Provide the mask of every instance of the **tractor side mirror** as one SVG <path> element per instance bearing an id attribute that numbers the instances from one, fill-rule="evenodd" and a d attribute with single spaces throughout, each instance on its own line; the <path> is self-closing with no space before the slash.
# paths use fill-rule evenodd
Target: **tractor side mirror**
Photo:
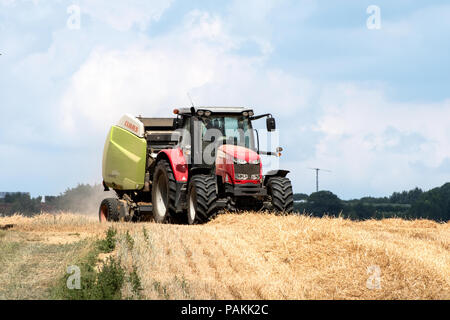
<path id="1" fill-rule="evenodd" d="M 274 131 L 275 131 L 276 127 L 276 123 L 275 118 L 271 117 L 268 117 L 266 120 L 267 131 L 271 132 Z"/>

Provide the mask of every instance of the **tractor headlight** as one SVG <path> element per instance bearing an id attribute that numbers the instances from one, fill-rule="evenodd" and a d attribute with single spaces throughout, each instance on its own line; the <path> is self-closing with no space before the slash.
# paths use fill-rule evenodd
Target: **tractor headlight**
<path id="1" fill-rule="evenodd" d="M 235 174 L 235 179 L 238 180 L 248 180 L 248 174 L 244 174 L 238 173 L 239 174 Z"/>
<path id="2" fill-rule="evenodd" d="M 247 161 L 243 159 L 238 159 L 234 158 L 234 163 L 237 164 L 243 165 L 247 164 Z"/>
<path id="3" fill-rule="evenodd" d="M 258 174 L 252 174 L 251 176 L 251 180 L 259 180 L 260 179 L 260 175 Z"/>
<path id="4" fill-rule="evenodd" d="M 256 165 L 260 164 L 260 159 L 256 159 L 256 160 L 249 161 L 250 164 Z"/>

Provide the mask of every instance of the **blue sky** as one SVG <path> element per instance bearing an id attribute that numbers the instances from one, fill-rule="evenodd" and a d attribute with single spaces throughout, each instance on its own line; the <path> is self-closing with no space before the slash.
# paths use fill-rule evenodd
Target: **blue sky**
<path id="1" fill-rule="evenodd" d="M 124 113 L 169 117 L 173 106 L 188 105 L 187 91 L 198 105 L 248 105 L 261 112 L 271 112 L 277 117 L 281 144 L 285 149 L 280 165 L 290 169 L 295 192 L 312 193 L 315 188 L 315 176 L 309 167 L 323 167 L 333 172 L 320 175 L 321 189 L 331 190 L 344 200 L 368 195 L 382 196 L 417 186 L 426 190 L 450 181 L 450 60 L 450 4 L 445 1 L 323 1 L 301 0 L 195 1 L 168 0 L 132 1 L 80 0 L 76 1 L 0 0 L 0 107 L 2 123 L 0 127 L 0 191 L 29 191 L 33 196 L 57 194 L 79 183 L 101 182 L 101 156 L 107 129 Z M 380 7 L 381 29 L 368 29 L 366 23 L 370 15 L 365 11 L 370 4 Z M 69 8 L 73 5 L 80 9 L 80 29 L 71 29 Z"/>

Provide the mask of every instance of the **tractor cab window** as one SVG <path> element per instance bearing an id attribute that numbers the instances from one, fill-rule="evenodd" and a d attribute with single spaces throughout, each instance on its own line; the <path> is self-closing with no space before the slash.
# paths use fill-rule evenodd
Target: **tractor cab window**
<path id="1" fill-rule="evenodd" d="M 247 117 L 239 116 L 212 116 L 208 117 L 202 118 L 201 125 L 201 134 L 204 139 L 208 140 L 208 137 L 214 136 L 215 141 L 220 141 L 224 144 L 230 144 L 242 146 L 250 149 L 254 149 L 253 133 L 250 122 Z"/>
<path id="2" fill-rule="evenodd" d="M 189 149 L 191 144 L 190 129 L 190 121 L 185 121 L 185 122 L 181 131 L 180 143 L 180 147 L 183 148 L 189 147 Z"/>

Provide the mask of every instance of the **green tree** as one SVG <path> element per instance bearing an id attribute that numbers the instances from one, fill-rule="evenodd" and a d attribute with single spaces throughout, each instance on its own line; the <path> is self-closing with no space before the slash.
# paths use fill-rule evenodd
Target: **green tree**
<path id="1" fill-rule="evenodd" d="M 373 206 L 367 205 L 361 202 L 359 202 L 355 205 L 354 209 L 359 219 L 363 220 L 368 219 L 369 219 L 375 216 L 375 210 Z"/>
<path id="2" fill-rule="evenodd" d="M 307 200 L 306 209 L 307 213 L 309 213 L 315 216 L 323 216 L 324 214 L 332 216 L 336 216 L 340 214 L 343 210 L 343 206 L 342 202 L 336 195 L 329 191 L 320 191 L 311 194 Z"/>
<path id="3" fill-rule="evenodd" d="M 293 195 L 294 201 L 308 200 L 306 199 L 308 199 L 308 195 L 303 193 L 296 193 Z"/>
<path id="4" fill-rule="evenodd" d="M 447 183 L 442 186 L 423 193 L 415 203 L 414 202 L 409 212 L 409 216 L 416 218 L 426 218 L 435 220 L 440 221 L 448 221 L 450 218 L 450 183 Z"/>
<path id="5" fill-rule="evenodd" d="M 11 204 L 7 213 L 8 214 L 20 213 L 26 215 L 32 215 L 40 212 L 41 208 L 42 197 L 33 198 L 32 199 L 28 193 L 13 193 L 5 195 L 5 203 Z"/>
<path id="6" fill-rule="evenodd" d="M 394 192 L 389 198 L 389 202 L 393 203 L 402 204 L 412 204 L 418 200 L 423 193 L 423 191 L 417 187 L 416 188 L 408 191 L 398 192 Z"/>

